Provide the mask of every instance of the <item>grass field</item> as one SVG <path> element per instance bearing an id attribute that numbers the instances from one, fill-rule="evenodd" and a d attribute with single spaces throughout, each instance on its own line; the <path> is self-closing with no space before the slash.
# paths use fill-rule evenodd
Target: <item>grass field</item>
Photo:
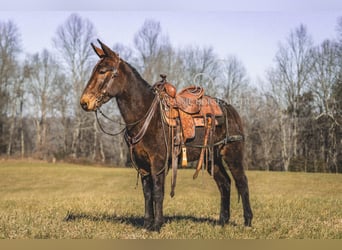
<path id="1" fill-rule="evenodd" d="M 164 211 L 166 222 L 160 233 L 142 230 L 144 206 L 141 184 L 135 190 L 136 172 L 132 169 L 94 167 L 65 164 L 52 164 L 33 162 L 0 161 L 0 239 L 118 239 L 143 239 L 147 238 L 158 239 L 264 239 L 342 239 L 342 175 L 329 174 L 286 173 L 249 171 L 247 175 L 249 179 L 251 203 L 254 214 L 253 227 L 248 229 L 243 226 L 242 205 L 237 200 L 237 194 L 233 184 L 231 208 L 231 224 L 222 227 L 215 224 L 219 213 L 219 193 L 213 180 L 206 174 L 201 174 L 197 180 L 192 180 L 193 170 L 179 170 L 176 196 L 172 200 L 169 195 L 170 185 L 170 176 L 167 177 Z"/>

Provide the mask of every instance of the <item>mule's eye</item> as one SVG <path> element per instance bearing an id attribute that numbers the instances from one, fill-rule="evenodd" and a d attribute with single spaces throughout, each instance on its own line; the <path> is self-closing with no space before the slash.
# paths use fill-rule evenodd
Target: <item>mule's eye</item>
<path id="1" fill-rule="evenodd" d="M 104 74 L 108 71 L 105 69 L 100 69 L 99 72 L 99 74 Z"/>

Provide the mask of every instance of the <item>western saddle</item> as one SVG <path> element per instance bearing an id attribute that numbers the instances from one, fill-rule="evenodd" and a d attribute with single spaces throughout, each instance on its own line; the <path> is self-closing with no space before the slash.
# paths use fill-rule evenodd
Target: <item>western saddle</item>
<path id="1" fill-rule="evenodd" d="M 210 157 L 212 166 L 211 169 L 213 174 L 213 136 L 216 126 L 222 124 L 223 113 L 217 100 L 204 94 L 204 88 L 197 86 L 190 86 L 183 89 L 177 93 L 175 86 L 166 81 L 166 75 L 160 75 L 162 79 L 153 86 L 159 96 L 161 107 L 161 114 L 165 123 L 171 128 L 170 136 L 171 140 L 172 156 L 172 172 L 173 170 L 171 189 L 171 197 L 173 197 L 176 180 L 176 173 L 178 164 L 178 157 L 181 151 L 182 153 L 182 159 L 181 163 L 182 167 L 187 167 L 186 142 L 196 137 L 196 127 L 201 127 L 205 130 L 203 142 L 203 145 L 196 145 L 201 148 L 200 157 L 197 164 L 196 171 L 193 178 L 197 178 L 199 172 L 202 166 L 204 160 L 204 156 L 206 153 L 206 165 L 208 164 L 208 160 Z"/>

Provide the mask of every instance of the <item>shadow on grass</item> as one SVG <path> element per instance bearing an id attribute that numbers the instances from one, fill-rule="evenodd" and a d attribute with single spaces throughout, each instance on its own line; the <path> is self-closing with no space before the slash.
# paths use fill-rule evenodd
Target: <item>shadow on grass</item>
<path id="1" fill-rule="evenodd" d="M 144 221 L 144 217 L 134 216 L 123 216 L 104 214 L 94 214 L 80 213 L 68 212 L 63 220 L 67 222 L 75 221 L 84 219 L 96 222 L 97 221 L 103 221 L 117 223 L 121 223 L 133 226 L 137 228 L 143 228 Z M 181 221 L 190 221 L 196 223 L 208 223 L 213 225 L 213 226 L 218 224 L 218 221 L 208 217 L 200 218 L 189 215 L 176 215 L 174 216 L 164 216 L 165 223 L 170 223 L 176 221 L 176 222 Z"/>

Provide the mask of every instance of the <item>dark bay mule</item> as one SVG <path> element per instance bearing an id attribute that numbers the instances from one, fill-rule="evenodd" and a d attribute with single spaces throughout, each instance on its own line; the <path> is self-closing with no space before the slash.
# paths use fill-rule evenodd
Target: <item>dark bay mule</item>
<path id="1" fill-rule="evenodd" d="M 81 97 L 80 104 L 85 111 L 95 111 L 106 102 L 115 97 L 122 116 L 126 124 L 126 132 L 129 137 L 135 137 L 141 131 L 146 115 L 155 99 L 155 94 L 150 86 L 133 67 L 123 60 L 107 46 L 99 41 L 101 49 L 91 44 L 96 53 L 100 58 L 94 69 Z M 163 208 L 165 175 L 165 164 L 167 155 L 167 149 L 164 139 L 164 133 L 160 110 L 156 109 L 145 133 L 140 141 L 133 147 L 132 152 L 135 162 L 142 174 L 141 178 L 145 203 L 144 228 L 159 231 L 163 223 Z M 243 167 L 243 141 L 221 144 L 214 147 L 214 179 L 221 194 L 221 204 L 219 222 L 222 226 L 230 220 L 230 190 L 231 180 L 225 169 L 222 159 L 226 162 L 235 181 L 239 196 L 241 196 L 244 214 L 244 222 L 246 226 L 251 226 L 253 216 L 250 205 L 249 198 L 248 182 Z M 229 134 L 244 136 L 240 117 L 233 107 L 223 102 L 221 108 L 229 123 Z M 200 153 L 200 148 L 189 148 L 187 153 L 189 161 L 198 160 Z M 226 137 L 226 126 L 216 127 L 214 137 L 217 141 Z M 203 142 L 203 134 L 196 132 L 195 144 Z"/>

